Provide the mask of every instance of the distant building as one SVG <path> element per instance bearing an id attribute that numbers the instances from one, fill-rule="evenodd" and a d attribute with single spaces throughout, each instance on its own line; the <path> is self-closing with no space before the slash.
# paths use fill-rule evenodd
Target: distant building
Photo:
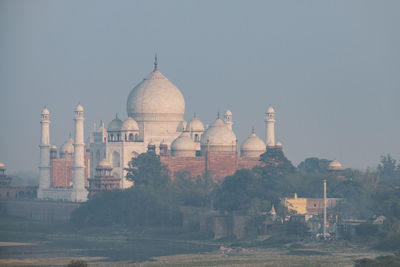
<path id="1" fill-rule="evenodd" d="M 285 207 L 287 207 L 289 211 L 293 211 L 300 215 L 316 215 L 321 214 L 323 213 L 324 203 L 324 199 L 322 198 L 301 198 L 297 196 L 297 193 L 295 193 L 293 198 L 284 198 L 283 200 Z M 342 198 L 327 198 L 327 207 L 328 209 L 336 207 L 337 203 L 343 200 Z"/>
<path id="2" fill-rule="evenodd" d="M 111 163 L 105 160 L 102 160 L 96 168 L 96 173 L 93 178 L 89 178 L 89 195 L 92 196 L 97 193 L 104 190 L 115 190 L 120 189 L 120 182 L 121 178 L 114 177 L 112 174 L 112 167 Z"/>
<path id="3" fill-rule="evenodd" d="M 4 163 L 0 162 L 0 199 L 31 199 L 36 198 L 37 191 L 37 187 L 35 186 L 11 186 L 12 178 L 6 175 L 6 169 Z"/>
<path id="4" fill-rule="evenodd" d="M 40 176 L 40 184 L 38 196 L 41 199 L 59 199 L 77 201 L 85 201 L 86 188 L 90 190 L 107 190 L 106 182 L 112 177 L 119 181 L 119 188 L 123 189 L 132 186 L 132 182 L 126 179 L 126 169 L 131 159 L 146 151 L 151 150 L 160 155 L 161 162 L 167 166 L 172 177 L 178 171 L 188 171 L 194 177 L 208 173 L 214 180 L 221 179 L 239 169 L 245 168 L 249 169 L 260 164 L 259 156 L 268 149 L 282 149 L 282 144 L 275 141 L 275 110 L 270 106 L 266 112 L 266 122 L 265 140 L 260 139 L 253 130 L 248 139 L 243 142 L 239 149 L 237 139 L 232 127 L 234 123 L 231 110 L 227 110 L 222 119 L 218 117 L 208 128 L 195 116 L 188 122 L 184 121 L 185 101 L 181 91 L 164 76 L 158 69 L 158 63 L 156 57 L 153 71 L 135 87 L 131 91 L 127 100 L 127 118 L 122 120 L 116 115 L 106 128 L 102 122 L 94 130 L 84 143 L 76 138 L 83 139 L 83 109 L 80 104 L 75 111 L 75 139 L 69 138 L 61 147 L 57 155 L 57 148 L 50 144 L 49 128 L 50 122 L 50 112 L 46 107 L 42 113 L 42 130 Z M 104 159 L 112 165 L 111 173 L 99 183 L 98 166 Z M 113 187 L 116 180 L 112 180 Z"/>
<path id="5" fill-rule="evenodd" d="M 336 160 L 334 160 L 329 164 L 328 169 L 329 172 L 334 174 L 339 178 L 344 178 L 344 177 L 343 173 L 344 169 L 341 164 L 341 163 Z"/>

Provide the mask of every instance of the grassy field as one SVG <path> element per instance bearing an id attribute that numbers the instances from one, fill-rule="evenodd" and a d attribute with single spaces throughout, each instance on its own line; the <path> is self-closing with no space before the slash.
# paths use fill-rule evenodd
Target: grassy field
<path id="1" fill-rule="evenodd" d="M 161 229 L 123 229 L 118 227 L 82 229 L 75 229 L 68 225 L 62 224 L 44 224 L 16 218 L 2 217 L 0 221 L 0 266 L 60 266 L 65 265 L 73 259 L 82 259 L 86 261 L 92 266 L 353 266 L 354 260 L 366 257 L 371 258 L 388 253 L 374 251 L 362 246 L 356 246 L 343 242 L 312 242 L 304 244 L 294 244 L 280 248 L 245 248 L 238 246 L 233 246 L 228 242 L 217 242 L 199 239 L 194 236 L 189 236 L 176 230 L 167 234 Z M 221 245 L 227 248 L 223 250 L 219 249 Z"/>

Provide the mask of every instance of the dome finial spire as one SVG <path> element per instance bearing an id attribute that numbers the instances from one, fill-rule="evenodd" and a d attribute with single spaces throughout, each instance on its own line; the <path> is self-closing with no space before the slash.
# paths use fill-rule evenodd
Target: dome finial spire
<path id="1" fill-rule="evenodd" d="M 158 69 L 158 63 L 157 52 L 155 53 L 154 66 L 154 70 L 153 71 L 159 70 Z"/>
<path id="2" fill-rule="evenodd" d="M 255 132 L 255 129 L 253 125 L 252 130 L 252 134 L 256 133 Z"/>

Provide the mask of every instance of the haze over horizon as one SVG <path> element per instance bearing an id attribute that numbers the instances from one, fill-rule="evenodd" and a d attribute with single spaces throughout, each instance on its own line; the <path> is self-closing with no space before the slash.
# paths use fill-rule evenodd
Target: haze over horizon
<path id="1" fill-rule="evenodd" d="M 190 120 L 195 112 L 204 124 L 212 124 L 219 111 L 222 115 L 227 108 L 233 112 L 234 129 L 240 144 L 249 136 L 253 125 L 258 136 L 265 139 L 265 112 L 270 104 L 276 109 L 276 138 L 283 143 L 285 155 L 296 165 L 307 157 L 316 157 L 339 160 L 344 167 L 363 169 L 376 166 L 382 155 L 389 154 L 400 161 L 400 119 L 400 52 L 399 17 L 400 1 L 253 1 L 249 3 L 242 1 L 4 1 L 0 3 L 0 32 L 2 39 L 0 50 L 0 86 L 1 90 L 0 117 L 0 161 L 5 163 L 9 174 L 21 171 L 36 171 L 39 163 L 40 113 L 45 104 L 51 112 L 51 142 L 59 148 L 73 130 L 73 110 L 79 101 L 85 109 L 85 137 L 101 119 L 107 125 L 118 113 L 121 120 L 126 118 L 126 100 L 130 91 L 153 69 L 154 52 L 158 53 L 159 70 L 182 91 L 186 104 L 185 120 Z"/>

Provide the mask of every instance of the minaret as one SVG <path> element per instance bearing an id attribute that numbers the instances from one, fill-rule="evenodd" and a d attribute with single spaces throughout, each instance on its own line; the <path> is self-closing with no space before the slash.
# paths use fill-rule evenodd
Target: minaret
<path id="1" fill-rule="evenodd" d="M 224 115 L 224 122 L 231 131 L 232 129 L 233 122 L 232 119 L 232 113 L 229 109 L 227 110 L 226 111 Z"/>
<path id="2" fill-rule="evenodd" d="M 269 106 L 269 107 L 266 113 L 266 121 L 265 119 L 266 125 L 266 141 L 267 147 L 274 147 L 275 145 L 274 127 L 275 121 L 275 112 L 272 106 Z"/>
<path id="3" fill-rule="evenodd" d="M 46 107 L 42 110 L 41 117 L 41 142 L 39 146 L 40 148 L 40 164 L 39 168 L 40 176 L 38 193 L 37 197 L 40 199 L 46 198 L 42 191 L 50 188 L 50 136 L 49 129 L 50 121 L 49 117 L 50 115 L 49 111 Z"/>
<path id="4" fill-rule="evenodd" d="M 72 201 L 75 202 L 80 202 L 87 201 L 88 192 L 85 188 L 84 179 L 84 170 L 85 166 L 84 161 L 85 146 L 84 141 L 84 109 L 79 103 L 75 110 L 74 123 L 75 121 L 74 146 L 73 174 L 73 178 Z"/>

